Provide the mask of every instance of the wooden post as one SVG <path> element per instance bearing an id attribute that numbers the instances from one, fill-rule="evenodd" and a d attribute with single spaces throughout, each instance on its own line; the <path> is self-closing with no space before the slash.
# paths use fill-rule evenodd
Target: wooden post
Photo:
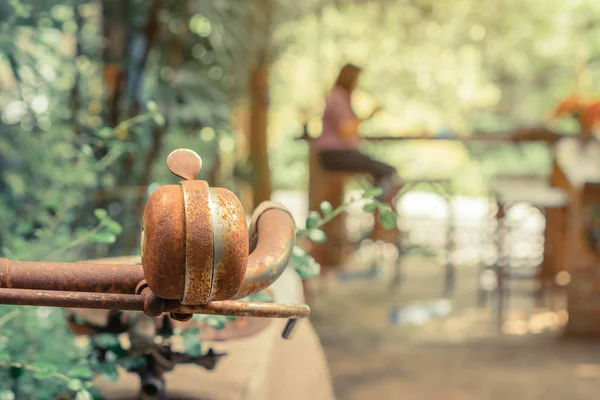
<path id="1" fill-rule="evenodd" d="M 265 64 L 260 64 L 251 72 L 250 87 L 250 125 L 249 134 L 250 161 L 252 169 L 253 197 L 253 208 L 262 202 L 270 199 L 272 191 L 271 180 L 271 174 L 269 165 L 268 152 L 267 128 L 268 122 L 268 66 Z"/>
<path id="2" fill-rule="evenodd" d="M 345 185 L 348 175 L 343 173 L 336 173 L 326 172 L 320 165 L 317 152 L 310 141 L 309 162 L 309 211 L 316 211 L 320 212 L 320 204 L 327 200 L 335 209 L 343 204 L 344 200 Z M 349 249 L 349 245 L 345 223 L 346 219 L 346 213 L 344 212 L 322 227 L 327 237 L 327 242 L 324 244 L 313 244 L 310 249 L 310 254 L 321 265 L 324 270 L 340 268 L 344 262 Z"/>
<path id="3" fill-rule="evenodd" d="M 584 153 L 588 146 L 600 146 L 597 142 L 577 143 L 572 139 L 563 139 L 554 150 L 554 166 L 551 181 L 553 185 L 564 188 L 569 193 L 569 207 L 567 211 L 564 235 L 565 241 L 564 256 L 560 261 L 570 276 L 570 281 L 566 286 L 568 321 L 565 333 L 569 335 L 586 336 L 590 335 L 597 336 L 600 332 L 600 255 L 592 246 L 587 236 L 586 227 L 587 217 L 586 210 L 594 206 L 600 206 L 600 170 L 596 176 L 588 175 L 586 183 L 581 181 L 580 163 L 585 161 Z M 586 162 L 595 163 L 596 159 L 588 158 Z"/>
<path id="4" fill-rule="evenodd" d="M 269 92 L 268 80 L 269 76 L 269 67 L 271 59 L 271 43 L 273 16 L 275 5 L 273 0 L 259 0 L 264 19 L 260 23 L 260 28 L 263 38 L 260 42 L 257 57 L 257 63 L 250 73 L 250 105 L 249 140 L 250 160 L 252 171 L 253 197 L 253 207 L 264 201 L 269 200 L 272 192 L 271 177 L 268 155 L 268 126 Z"/>

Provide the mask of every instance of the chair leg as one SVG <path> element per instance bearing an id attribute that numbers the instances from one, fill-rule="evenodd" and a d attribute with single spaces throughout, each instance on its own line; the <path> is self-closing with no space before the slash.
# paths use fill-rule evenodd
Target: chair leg
<path id="1" fill-rule="evenodd" d="M 477 283 L 478 281 L 477 288 L 477 306 L 481 308 L 482 307 L 484 307 L 487 303 L 489 299 L 489 295 L 488 291 L 484 288 L 481 281 L 482 275 L 486 270 L 485 266 L 481 268 L 477 276 Z"/>
<path id="2" fill-rule="evenodd" d="M 455 266 L 451 263 L 447 263 L 445 271 L 445 279 L 443 297 L 448 298 L 452 296 L 455 288 Z"/>
<path id="3" fill-rule="evenodd" d="M 506 305 L 505 302 L 507 296 L 505 285 L 505 281 L 504 266 L 500 265 L 496 267 L 497 271 L 497 291 L 496 289 L 497 297 L 497 328 L 499 333 L 502 333 L 503 329 L 504 317 Z"/>
<path id="4" fill-rule="evenodd" d="M 391 282 L 390 289 L 393 293 L 400 289 L 402 282 L 402 256 L 399 249 L 399 254 L 395 264 L 394 267 L 394 275 Z"/>

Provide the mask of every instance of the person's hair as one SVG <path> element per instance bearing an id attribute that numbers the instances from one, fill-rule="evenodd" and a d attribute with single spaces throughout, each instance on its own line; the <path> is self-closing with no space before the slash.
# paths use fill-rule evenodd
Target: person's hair
<path id="1" fill-rule="evenodd" d="M 361 68 L 353 64 L 346 64 L 341 69 L 337 78 L 335 82 L 334 87 L 339 87 L 344 89 L 349 92 L 353 90 L 356 82 L 361 71 Z"/>

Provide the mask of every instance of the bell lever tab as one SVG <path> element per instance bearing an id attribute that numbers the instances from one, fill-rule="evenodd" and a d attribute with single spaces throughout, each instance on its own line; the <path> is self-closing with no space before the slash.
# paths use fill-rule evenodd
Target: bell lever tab
<path id="1" fill-rule="evenodd" d="M 199 155 L 194 151 L 187 149 L 177 149 L 170 153 L 167 159 L 167 165 L 170 171 L 175 175 L 180 177 L 185 180 L 195 180 L 202 167 L 202 161 Z"/>

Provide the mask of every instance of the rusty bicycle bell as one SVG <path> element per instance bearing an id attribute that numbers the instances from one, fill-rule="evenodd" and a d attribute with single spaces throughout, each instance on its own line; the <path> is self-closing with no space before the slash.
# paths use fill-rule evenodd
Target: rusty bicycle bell
<path id="1" fill-rule="evenodd" d="M 152 193 L 145 207 L 142 223 L 141 242 L 141 256 L 145 279 L 153 292 L 161 298 L 177 300 L 186 305 L 199 305 L 232 298 L 241 286 L 246 273 L 249 249 L 248 229 L 243 208 L 238 198 L 228 189 L 210 187 L 206 181 L 195 179 L 202 168 L 202 160 L 193 150 L 179 149 L 172 152 L 167 159 L 167 166 L 173 174 L 183 179 L 179 184 L 162 186 Z"/>

